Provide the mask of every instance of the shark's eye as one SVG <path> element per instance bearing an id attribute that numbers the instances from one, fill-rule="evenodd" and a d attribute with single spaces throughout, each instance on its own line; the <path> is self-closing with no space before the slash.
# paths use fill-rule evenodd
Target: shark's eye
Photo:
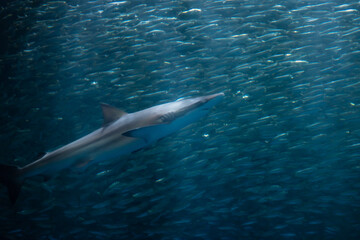
<path id="1" fill-rule="evenodd" d="M 175 115 L 174 112 L 169 112 L 160 116 L 160 120 L 162 123 L 166 123 L 171 122 L 175 119 Z"/>

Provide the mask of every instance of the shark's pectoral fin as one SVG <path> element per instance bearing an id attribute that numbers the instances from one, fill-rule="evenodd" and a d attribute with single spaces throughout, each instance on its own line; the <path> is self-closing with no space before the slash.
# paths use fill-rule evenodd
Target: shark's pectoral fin
<path id="1" fill-rule="evenodd" d="M 85 158 L 78 161 L 75 165 L 76 168 L 82 170 L 86 168 L 88 165 L 90 161 L 91 163 L 92 158 L 90 157 L 86 158 Z"/>
<path id="2" fill-rule="evenodd" d="M 160 125 L 155 125 L 139 128 L 128 131 L 122 134 L 125 136 L 130 137 L 143 139 L 146 143 L 150 143 L 155 140 L 154 137 L 154 135 L 159 135 L 159 132 L 163 131 L 167 124 L 158 124 Z"/>

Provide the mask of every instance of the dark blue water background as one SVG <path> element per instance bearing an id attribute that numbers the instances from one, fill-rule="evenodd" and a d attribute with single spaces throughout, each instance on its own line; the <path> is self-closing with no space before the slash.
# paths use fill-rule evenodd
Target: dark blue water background
<path id="1" fill-rule="evenodd" d="M 90 167 L 84 172 L 63 171 L 48 181 L 35 177 L 25 183 L 17 203 L 11 206 L 4 186 L 0 191 L 0 239 L 360 239 L 360 7 L 358 1 L 322 0 L 252 1 L 113 1 L 105 0 L 83 1 L 2 1 L 0 12 L 1 41 L 0 50 L 0 114 L 1 124 L 0 141 L 1 163 L 23 166 L 37 159 L 39 153 L 51 150 L 70 142 L 100 127 L 102 123 L 99 102 L 106 102 L 131 112 L 188 96 L 199 96 L 223 91 L 226 95 L 224 100 L 212 110 L 209 116 L 144 150 L 123 158 Z"/>

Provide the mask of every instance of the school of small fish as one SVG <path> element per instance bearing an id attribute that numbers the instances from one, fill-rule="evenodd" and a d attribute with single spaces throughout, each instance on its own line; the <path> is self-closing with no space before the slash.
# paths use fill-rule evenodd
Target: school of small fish
<path id="1" fill-rule="evenodd" d="M 31 179 L 24 185 L 22 193 L 14 207 L 9 204 L 5 187 L 0 186 L 0 237 L 6 239 L 272 239 L 360 239 L 360 3 L 354 0 L 304 1 L 252 1 L 216 0 L 212 1 L 138 0 L 131 1 L 91 0 L 46 1 L 18 0 L 1 4 L 0 11 L 2 43 L 0 47 L 1 100 L 0 111 L 1 121 L 0 140 L 1 162 L 23 166 L 37 158 L 37 154 L 78 138 L 100 127 L 102 122 L 99 102 L 106 102 L 132 112 L 180 98 L 224 92 L 226 97 L 207 117 L 146 149 L 110 163 L 101 163 L 82 172 L 72 172 L 44 181 L 40 178 Z"/>

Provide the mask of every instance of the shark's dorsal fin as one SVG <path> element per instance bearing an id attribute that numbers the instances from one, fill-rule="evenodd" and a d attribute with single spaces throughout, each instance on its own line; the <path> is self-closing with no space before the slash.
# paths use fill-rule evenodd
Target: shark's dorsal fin
<path id="1" fill-rule="evenodd" d="M 120 118 L 125 115 L 127 115 L 127 113 L 117 108 L 107 104 L 103 103 L 101 103 L 102 113 L 103 111 L 104 122 L 103 124 L 104 126 Z"/>

